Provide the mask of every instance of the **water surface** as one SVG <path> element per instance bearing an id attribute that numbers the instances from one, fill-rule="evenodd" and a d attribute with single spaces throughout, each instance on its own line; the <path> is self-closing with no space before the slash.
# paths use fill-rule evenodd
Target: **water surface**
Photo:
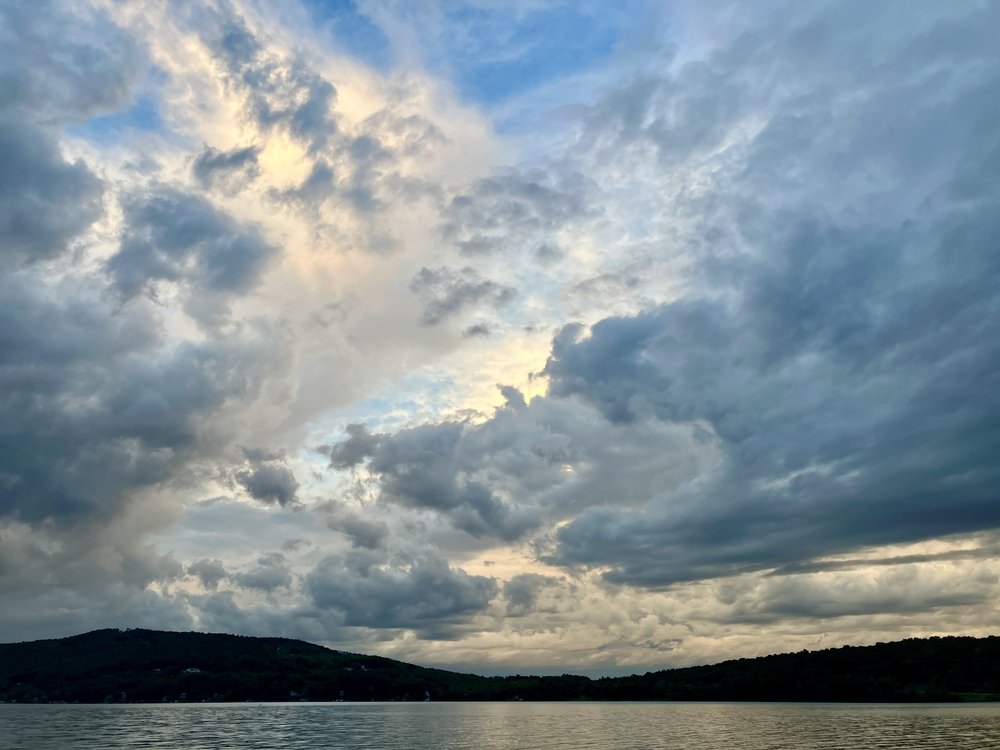
<path id="1" fill-rule="evenodd" d="M 0 705 L 0 748 L 23 750 L 116 750 L 123 747 L 163 750 L 302 750 L 308 748 L 443 750 L 462 748 L 504 749 L 655 748 L 694 750 L 873 750 L 877 748 L 964 750 L 997 750 L 1000 746 L 1000 704 L 948 705 L 701 703 L 302 703 L 292 704 L 41 705 Z"/>

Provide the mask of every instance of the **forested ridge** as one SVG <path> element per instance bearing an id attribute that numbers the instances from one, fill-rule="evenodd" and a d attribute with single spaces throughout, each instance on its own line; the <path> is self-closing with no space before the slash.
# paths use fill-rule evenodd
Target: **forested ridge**
<path id="1" fill-rule="evenodd" d="M 574 675 L 485 677 L 417 666 L 385 658 L 342 652 L 298 640 L 215 634 L 105 629 L 66 638 L 0 645 L 0 700 L 7 702 L 77 702 L 423 700 L 428 693 L 432 700 L 753 700 L 810 701 L 933 701 L 1000 700 L 1000 637 L 940 637 L 732 660 L 713 665 L 664 670 L 625 677 L 591 679 Z"/>

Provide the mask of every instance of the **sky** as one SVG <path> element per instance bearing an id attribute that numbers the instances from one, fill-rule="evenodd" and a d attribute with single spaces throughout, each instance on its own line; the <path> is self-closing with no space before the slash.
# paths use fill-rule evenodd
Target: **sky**
<path id="1" fill-rule="evenodd" d="M 0 642 L 60 637 L 107 626 L 285 636 L 422 664 L 487 673 L 621 674 L 756 655 L 932 635 L 996 633 L 1000 610 L 1000 3 L 983 0 L 828 1 L 560 0 L 149 0 L 0 0 L 0 413 Z"/>

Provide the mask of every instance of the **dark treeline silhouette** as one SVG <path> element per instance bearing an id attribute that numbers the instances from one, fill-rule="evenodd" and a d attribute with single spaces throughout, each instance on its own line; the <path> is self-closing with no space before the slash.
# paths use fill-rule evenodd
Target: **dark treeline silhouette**
<path id="1" fill-rule="evenodd" d="M 626 677 L 592 679 L 574 675 L 486 677 L 421 667 L 385 658 L 340 652 L 297 640 L 213 634 L 108 629 L 62 639 L 0 645 L 0 700 L 23 702 L 75 702 L 423 700 L 426 691 L 436 700 L 629 700 L 926 701 L 1000 700 L 1000 638 L 942 637 L 733 660 L 714 665 L 665 670 Z"/>

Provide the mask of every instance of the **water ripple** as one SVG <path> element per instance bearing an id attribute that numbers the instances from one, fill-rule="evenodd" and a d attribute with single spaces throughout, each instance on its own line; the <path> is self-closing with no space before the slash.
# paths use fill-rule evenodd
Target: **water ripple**
<path id="1" fill-rule="evenodd" d="M 914 750 L 1000 750 L 1000 705 L 890 705 L 667 703 L 344 703 L 332 704 L 58 705 L 0 705 L 0 750 L 279 750 L 382 748 L 386 750 L 448 750 L 473 747 L 488 750 L 620 748 L 679 750 L 872 750 L 886 748 Z"/>

